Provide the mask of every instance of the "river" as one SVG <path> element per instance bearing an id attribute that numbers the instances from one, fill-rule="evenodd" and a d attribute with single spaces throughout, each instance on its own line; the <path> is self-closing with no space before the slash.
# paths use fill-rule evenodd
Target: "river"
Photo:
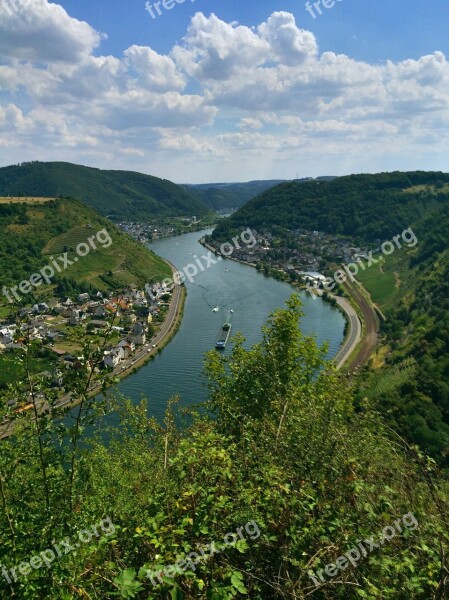
<path id="1" fill-rule="evenodd" d="M 283 305 L 294 289 L 290 285 L 265 276 L 253 268 L 230 260 L 224 260 L 195 276 L 194 283 L 186 282 L 187 296 L 182 324 L 177 334 L 159 355 L 136 373 L 121 382 L 118 387 L 121 392 L 137 402 L 144 396 L 149 397 L 151 414 L 158 418 L 162 416 L 168 399 L 175 394 L 181 396 L 182 404 L 186 405 L 205 400 L 207 396 L 206 382 L 203 373 L 204 354 L 213 348 L 219 330 L 224 321 L 232 318 L 232 333 L 241 332 L 246 338 L 248 346 L 261 340 L 261 328 L 273 310 Z M 302 293 L 304 315 L 301 326 L 304 333 L 315 335 L 318 343 L 329 342 L 329 357 L 334 357 L 342 343 L 345 320 L 340 311 L 319 299 L 313 299 Z M 213 230 L 206 230 L 169 238 L 157 240 L 149 246 L 154 252 L 170 261 L 180 270 L 193 261 L 193 255 L 201 256 L 208 252 L 197 240 Z M 216 306 L 221 307 L 218 312 L 211 311 Z M 229 354 L 229 347 L 224 351 Z"/>

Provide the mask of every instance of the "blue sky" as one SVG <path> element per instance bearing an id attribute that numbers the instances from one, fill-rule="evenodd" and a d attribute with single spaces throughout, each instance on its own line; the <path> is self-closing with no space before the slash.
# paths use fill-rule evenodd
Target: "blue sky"
<path id="1" fill-rule="evenodd" d="M 321 49 L 347 54 L 354 58 L 371 62 L 417 58 L 438 49 L 449 55 L 449 11 L 447 0 L 390 0 L 381 3 L 370 0 L 342 0 L 331 9 L 323 9 L 323 15 L 314 20 L 305 9 L 305 1 L 298 0 L 197 0 L 193 3 L 189 0 L 154 20 L 144 10 L 144 0 L 111 0 L 94 3 L 90 0 L 64 0 L 60 3 L 74 17 L 87 21 L 97 29 L 108 33 L 109 39 L 102 46 L 102 52 L 118 55 L 132 44 L 149 45 L 161 53 L 169 52 L 174 43 L 182 39 L 194 13 L 200 11 L 207 15 L 213 12 L 226 22 L 236 21 L 249 26 L 265 21 L 274 11 L 286 11 L 294 14 L 298 26 L 312 30 L 318 38 Z"/>
<path id="2" fill-rule="evenodd" d="M 337 0 L 332 8 L 313 9 L 315 20 L 306 10 L 303 0 L 194 0 L 186 0 L 152 20 L 143 0 L 96 2 L 89 0 L 4 0 L 0 8 L 0 165 L 29 160 L 65 160 L 106 168 L 133 169 L 181 182 L 225 181 L 351 173 L 414 168 L 447 170 L 449 110 L 449 49 L 447 0 L 400 0 L 380 3 L 364 0 Z"/>

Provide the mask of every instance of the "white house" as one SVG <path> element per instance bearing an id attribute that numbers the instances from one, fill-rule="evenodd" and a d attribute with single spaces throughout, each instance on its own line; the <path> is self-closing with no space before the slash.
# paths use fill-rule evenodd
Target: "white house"
<path id="1" fill-rule="evenodd" d="M 105 352 L 104 363 L 106 367 L 115 368 L 125 357 L 125 353 L 123 347 L 114 347 L 111 351 Z"/>

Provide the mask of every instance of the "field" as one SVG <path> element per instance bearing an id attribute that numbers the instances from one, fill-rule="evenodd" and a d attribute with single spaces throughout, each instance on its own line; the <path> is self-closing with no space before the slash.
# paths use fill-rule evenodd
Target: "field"
<path id="1" fill-rule="evenodd" d="M 20 203 L 33 204 L 41 204 L 46 203 L 55 199 L 48 197 L 0 197 L 0 204 Z"/>
<path id="2" fill-rule="evenodd" d="M 382 272 L 377 264 L 364 271 L 360 271 L 357 278 L 369 292 L 374 303 L 382 307 L 391 302 L 397 293 L 396 284 L 396 276 L 391 272 Z"/>
<path id="3" fill-rule="evenodd" d="M 417 366 L 415 360 L 412 358 L 408 358 L 401 363 L 393 366 L 388 367 L 376 374 L 370 379 L 368 388 L 363 393 L 370 398 L 378 397 L 399 388 L 399 387 L 412 379 L 416 372 Z"/>
<path id="4" fill-rule="evenodd" d="M 364 271 L 360 271 L 357 278 L 367 290 L 370 294 L 373 301 L 383 311 L 387 310 L 393 306 L 398 300 L 412 290 L 411 274 L 408 264 L 408 256 L 406 250 L 399 250 L 390 256 L 386 257 L 382 263 L 374 265 Z"/>
<path id="5" fill-rule="evenodd" d="M 65 233 L 50 240 L 44 249 L 42 254 L 60 254 L 68 250 L 73 251 L 79 243 L 87 242 L 88 238 L 96 234 L 97 232 L 94 226 L 84 225 L 74 227 Z"/>

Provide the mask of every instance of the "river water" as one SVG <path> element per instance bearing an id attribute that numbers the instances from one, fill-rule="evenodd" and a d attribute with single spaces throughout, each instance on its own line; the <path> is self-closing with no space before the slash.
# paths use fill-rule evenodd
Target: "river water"
<path id="1" fill-rule="evenodd" d="M 232 318 L 232 335 L 239 331 L 246 337 L 248 347 L 261 340 L 261 328 L 273 310 L 283 305 L 294 289 L 290 285 L 265 276 L 253 268 L 230 260 L 224 260 L 195 276 L 194 283 L 186 282 L 187 296 L 182 324 L 177 334 L 157 357 L 118 385 L 119 391 L 137 402 L 144 396 L 148 397 L 151 415 L 159 418 L 163 415 L 167 401 L 173 395 L 181 395 L 181 404 L 186 405 L 205 400 L 207 396 L 206 382 L 203 373 L 204 353 L 213 349 L 220 328 L 225 321 Z M 329 341 L 329 357 L 335 356 L 342 342 L 345 320 L 340 311 L 318 299 L 314 300 L 303 293 L 303 316 L 301 328 L 306 335 L 314 334 L 319 343 Z M 154 252 L 170 261 L 180 270 L 188 264 L 194 263 L 193 255 L 203 256 L 208 251 L 197 241 L 212 229 L 154 241 L 150 246 Z M 218 312 L 211 311 L 216 306 L 221 307 Z"/>

